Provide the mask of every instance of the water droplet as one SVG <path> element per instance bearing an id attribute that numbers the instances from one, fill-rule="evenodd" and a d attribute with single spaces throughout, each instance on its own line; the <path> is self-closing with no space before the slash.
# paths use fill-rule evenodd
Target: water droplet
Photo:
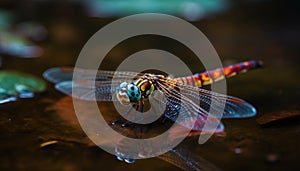
<path id="1" fill-rule="evenodd" d="M 123 160 L 127 163 L 132 163 L 136 161 L 135 159 L 126 158 Z"/>
<path id="2" fill-rule="evenodd" d="M 123 161 L 123 158 L 121 156 L 117 156 L 116 154 L 116 156 L 119 161 Z"/>

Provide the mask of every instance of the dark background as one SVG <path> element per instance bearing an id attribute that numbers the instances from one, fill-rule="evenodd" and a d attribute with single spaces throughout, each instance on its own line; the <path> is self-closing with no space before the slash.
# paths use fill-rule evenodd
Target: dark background
<path id="1" fill-rule="evenodd" d="M 185 148 L 204 158 L 223 170 L 299 170 L 299 164 L 300 120 L 296 118 L 261 126 L 255 121 L 260 117 L 274 112 L 291 111 L 299 111 L 299 47 L 300 41 L 299 2 L 295 1 L 263 0 L 231 0 L 231 5 L 227 10 L 207 16 L 200 20 L 191 22 L 205 34 L 214 46 L 224 64 L 230 64 L 251 59 L 264 61 L 264 68 L 227 80 L 228 94 L 247 100 L 256 106 L 258 113 L 256 117 L 247 119 L 236 119 L 224 120 L 227 137 L 213 137 L 204 145 L 197 144 L 198 137 L 190 137 L 183 142 Z M 62 118 L 58 110 L 47 110 L 56 102 L 65 96 L 53 89 L 53 84 L 49 83 L 48 90 L 32 99 L 26 99 L 6 104 L 0 104 L 0 170 L 119 170 L 123 169 L 130 170 L 173 170 L 177 167 L 156 158 L 137 161 L 133 164 L 126 164 L 117 160 L 114 156 L 107 153 L 96 147 L 91 147 L 81 140 L 86 138 L 79 128 L 75 128 Z M 26 72 L 41 77 L 43 72 L 49 68 L 59 66 L 73 66 L 81 49 L 89 38 L 104 25 L 116 20 L 122 16 L 98 17 L 91 17 L 87 15 L 85 6 L 77 1 L 0 1 L 0 9 L 10 10 L 16 15 L 15 23 L 26 21 L 36 21 L 45 26 L 48 32 L 47 39 L 36 44 L 42 47 L 44 52 L 40 58 L 24 59 L 2 54 L 2 70 L 16 70 Z M 196 63 L 192 53 L 181 45 L 166 38 L 155 36 L 138 36 L 120 44 L 110 52 L 102 65 L 106 69 L 115 69 L 124 58 L 135 52 L 149 48 L 158 48 L 169 51 L 178 56 L 191 67 L 192 71 L 197 72 L 204 71 L 200 63 Z M 59 140 L 58 144 L 44 148 L 38 147 L 42 143 L 50 140 Z M 235 153 L 236 148 L 243 149 L 240 154 Z"/>

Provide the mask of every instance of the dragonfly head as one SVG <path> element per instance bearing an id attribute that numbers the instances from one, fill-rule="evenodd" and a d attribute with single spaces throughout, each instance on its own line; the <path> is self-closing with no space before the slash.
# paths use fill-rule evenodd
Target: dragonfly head
<path id="1" fill-rule="evenodd" d="M 135 84 L 131 83 L 123 82 L 117 87 L 116 91 L 116 95 L 119 102 L 124 105 L 127 105 L 131 103 L 138 102 L 141 98 L 141 94 L 138 87 Z"/>

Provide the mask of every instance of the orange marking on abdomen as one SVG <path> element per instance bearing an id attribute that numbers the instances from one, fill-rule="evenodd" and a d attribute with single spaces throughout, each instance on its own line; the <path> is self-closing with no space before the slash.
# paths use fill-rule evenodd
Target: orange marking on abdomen
<path id="1" fill-rule="evenodd" d="M 202 82 L 203 85 L 207 85 L 212 83 L 213 80 L 212 80 L 207 72 L 206 72 L 202 74 L 200 74 L 200 75 Z"/>
<path id="2" fill-rule="evenodd" d="M 230 77 L 236 75 L 236 73 L 234 71 L 233 66 L 227 66 L 229 67 L 225 67 L 223 70 L 224 73 L 226 77 Z"/>
<path id="3" fill-rule="evenodd" d="M 210 71 L 210 76 L 212 77 L 213 81 L 214 82 L 218 81 L 222 79 L 224 79 L 224 74 L 222 70 L 220 69 L 216 69 L 212 71 Z"/>
<path id="4" fill-rule="evenodd" d="M 192 76 L 193 80 L 194 80 L 195 86 L 200 87 L 202 86 L 202 83 L 199 77 L 199 74 L 196 74 Z"/>
<path id="5" fill-rule="evenodd" d="M 237 75 L 238 73 L 245 72 L 249 70 L 261 67 L 263 64 L 263 62 L 261 61 L 247 61 L 232 65 L 222 68 L 218 68 L 214 70 L 198 74 L 195 74 L 191 76 L 185 77 L 176 78 L 177 81 L 182 83 L 191 85 L 191 82 L 193 82 L 193 85 L 199 87 L 210 84 L 217 81 L 224 79 L 226 76 L 226 78 Z"/>

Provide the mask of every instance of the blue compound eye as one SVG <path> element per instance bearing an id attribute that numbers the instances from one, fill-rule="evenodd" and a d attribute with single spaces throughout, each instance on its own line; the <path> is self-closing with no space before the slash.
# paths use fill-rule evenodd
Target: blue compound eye
<path id="1" fill-rule="evenodd" d="M 128 84 L 127 87 L 127 94 L 130 100 L 130 102 L 138 102 L 141 98 L 140 92 L 138 88 L 135 84 L 131 83 L 132 84 Z"/>
<path id="2" fill-rule="evenodd" d="M 119 102 L 124 105 L 129 105 L 130 103 L 130 97 L 129 99 L 128 94 L 127 87 L 128 83 L 124 82 L 120 84 L 116 89 L 116 95 Z"/>

